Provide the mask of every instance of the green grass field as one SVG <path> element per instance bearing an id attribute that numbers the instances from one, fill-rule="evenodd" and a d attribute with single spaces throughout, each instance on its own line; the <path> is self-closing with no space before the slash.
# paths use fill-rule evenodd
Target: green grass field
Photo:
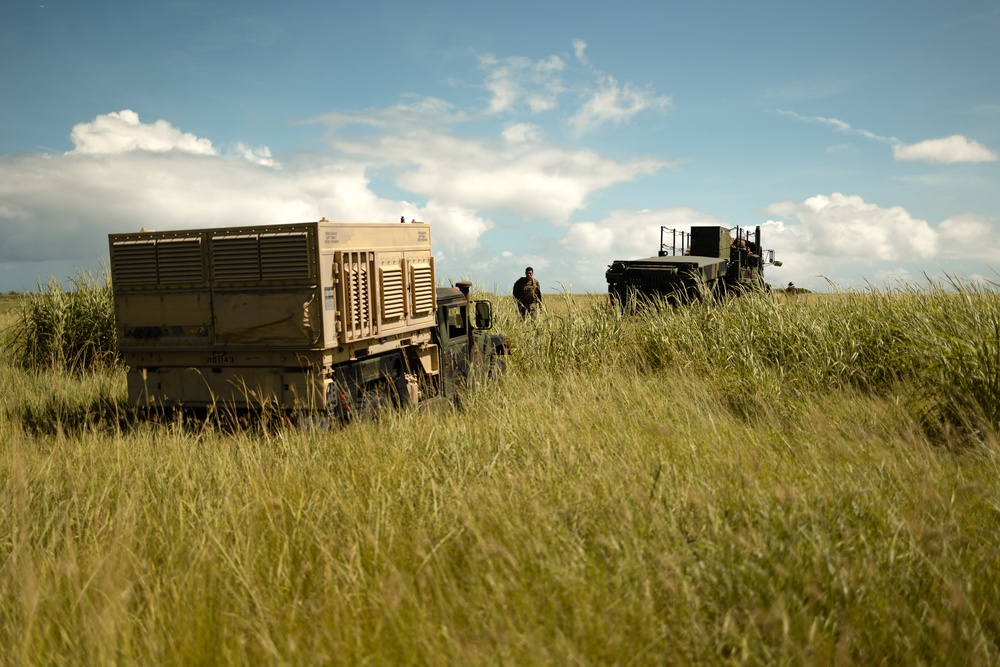
<path id="1" fill-rule="evenodd" d="M 1000 296 L 959 285 L 957 289 L 796 297 L 754 295 L 731 303 L 618 314 L 599 296 L 546 295 L 547 314 L 522 324 L 507 297 L 495 297 L 497 327 L 510 335 L 516 350 L 505 378 L 470 391 L 460 409 L 404 412 L 322 433 L 197 425 L 132 423 L 125 402 L 124 371 L 112 367 L 78 372 L 26 368 L 17 346 L 7 346 L 0 377 L 0 664 L 622 664 L 921 664 L 1000 664 L 1000 440 Z M 8 329 L 20 322 L 14 307 L 0 315 Z"/>

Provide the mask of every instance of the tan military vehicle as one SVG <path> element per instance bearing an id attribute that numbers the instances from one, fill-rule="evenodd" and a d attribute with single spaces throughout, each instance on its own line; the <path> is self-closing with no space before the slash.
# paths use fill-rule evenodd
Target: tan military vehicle
<path id="1" fill-rule="evenodd" d="M 451 331 L 440 330 L 430 225 L 423 223 L 338 223 L 323 221 L 265 226 L 111 234 L 109 239 L 118 349 L 128 367 L 128 393 L 131 404 L 153 408 L 178 407 L 200 409 L 223 405 L 238 409 L 272 408 L 289 413 L 330 415 L 346 420 L 390 403 L 405 404 L 445 395 L 462 383 L 441 376 L 442 337 L 471 362 L 507 353 L 505 337 L 481 333 L 492 325 L 489 301 L 469 302 L 467 286 L 462 300 L 450 299 Z M 456 364 L 468 372 L 470 363 Z"/>

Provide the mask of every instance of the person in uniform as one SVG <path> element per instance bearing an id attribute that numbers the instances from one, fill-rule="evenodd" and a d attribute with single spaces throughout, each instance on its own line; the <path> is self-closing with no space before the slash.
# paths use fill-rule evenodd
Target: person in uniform
<path id="1" fill-rule="evenodd" d="M 533 267 L 527 267 L 525 271 L 525 275 L 517 280 L 513 288 L 513 295 L 516 301 L 522 319 L 529 317 L 536 317 L 541 307 L 542 296 L 539 282 L 533 276 Z"/>

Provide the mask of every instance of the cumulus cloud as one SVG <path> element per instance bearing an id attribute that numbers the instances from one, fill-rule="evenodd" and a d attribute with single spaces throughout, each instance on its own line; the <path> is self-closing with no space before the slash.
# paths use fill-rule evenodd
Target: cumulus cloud
<path id="1" fill-rule="evenodd" d="M 908 211 L 898 206 L 886 208 L 865 201 L 860 197 L 836 192 L 831 195 L 817 195 L 802 202 L 783 201 L 772 204 L 765 209 L 769 214 L 797 220 L 799 224 L 794 230 L 777 229 L 775 248 L 817 257 L 874 261 L 893 261 L 930 258 L 937 254 L 937 233 L 926 221 L 914 218 Z"/>
<path id="2" fill-rule="evenodd" d="M 444 204 L 432 200 L 420 209 L 421 219 L 432 221 L 432 227 L 434 235 L 433 240 L 435 247 L 445 247 L 455 251 L 467 251 L 478 246 L 480 237 L 487 231 L 493 228 L 494 224 L 492 220 L 480 216 L 475 210 L 458 206 Z"/>
<path id="3" fill-rule="evenodd" d="M 527 123 L 510 123 L 503 129 L 502 136 L 507 142 L 512 144 L 535 143 L 541 140 L 543 133 L 541 128 L 535 124 Z"/>
<path id="4" fill-rule="evenodd" d="M 554 55 L 540 59 L 483 57 L 480 61 L 489 98 L 486 108 L 463 109 L 442 98 L 406 94 L 400 103 L 383 108 L 335 112 L 304 121 L 324 125 L 328 145 L 307 155 L 275 157 L 268 146 L 237 142 L 220 151 L 211 139 L 187 132 L 162 119 L 145 123 L 130 108 L 105 114 L 72 127 L 73 149 L 62 155 L 28 154 L 0 157 L 0 278 L 65 261 L 67 276 L 80 264 L 92 266 L 107 254 L 107 233 L 140 229 L 175 229 L 317 220 L 398 220 L 400 216 L 431 221 L 438 257 L 447 257 L 451 266 L 486 261 L 546 263 L 528 243 L 505 258 L 493 248 L 481 248 L 481 239 L 503 219 L 505 236 L 522 224 L 530 240 L 539 232 L 558 234 L 547 225 L 567 225 L 597 191 L 653 174 L 669 163 L 654 157 L 610 157 L 583 147 L 548 142 L 541 126 L 523 118 L 558 109 L 562 98 L 588 101 L 573 122 L 578 131 L 625 122 L 644 110 L 665 108 L 670 98 L 590 71 L 583 39 L 573 41 L 575 60 Z M 630 240 L 637 238 L 620 212 L 608 219 L 571 228 L 571 240 L 589 253 L 599 237 L 613 227 Z M 644 254 L 656 251 L 625 245 L 617 238 L 607 245 Z M 575 66 L 576 84 L 563 83 L 568 61 Z M 598 78 L 596 86 L 578 83 L 582 62 L 585 76 Z M 559 112 L 565 121 L 573 111 L 569 109 Z"/>
<path id="5" fill-rule="evenodd" d="M 381 129 L 372 137 L 336 142 L 333 153 L 278 165 L 267 148 L 237 144 L 234 154 L 204 153 L 175 148 L 212 145 L 210 141 L 193 143 L 165 121 L 160 127 L 171 127 L 175 150 L 145 150 L 141 141 L 98 152 L 89 140 L 99 134 L 84 130 L 80 144 L 89 147 L 62 155 L 26 154 L 0 158 L 0 272 L 22 264 L 65 259 L 69 276 L 80 263 L 92 265 L 107 254 L 106 233 L 141 229 L 170 229 L 279 223 L 320 219 L 382 221 L 415 218 L 432 222 L 436 252 L 460 262 L 476 249 L 483 234 L 496 226 L 488 211 L 502 210 L 564 224 L 594 191 L 656 171 L 663 163 L 650 159 L 617 161 L 588 150 L 553 147 L 540 142 L 540 129 L 530 124 L 512 124 L 496 139 L 471 139 L 452 136 L 443 129 L 404 127 L 397 134 Z M 419 196 L 424 203 L 376 195 L 369 179 L 370 170 L 389 170 L 398 186 Z"/>
<path id="6" fill-rule="evenodd" d="M 996 263 L 997 256 L 996 250 L 1000 245 L 1000 218 L 970 213 L 965 213 L 945 219 L 938 226 L 941 255 L 947 258 L 974 259 L 989 263 Z"/>
<path id="7" fill-rule="evenodd" d="M 960 135 L 954 135 L 944 138 L 927 140 L 908 145 L 900 143 L 893 146 L 894 158 L 899 161 L 915 161 L 942 164 L 949 164 L 967 162 L 976 163 L 997 161 L 998 157 L 996 153 L 979 143 Z"/>
<path id="8" fill-rule="evenodd" d="M 315 220 L 353 193 L 364 192 L 368 210 L 377 209 L 377 200 L 366 190 L 362 169 L 318 170 L 286 174 L 259 167 L 237 158 L 176 153 L 167 155 L 139 151 L 114 155 L 19 156 L 0 161 L 0 199 L 13 203 L 16 213 L 0 219 L 0 261 L 38 261 L 44 259 L 80 259 L 106 255 L 106 234 L 113 231 L 202 227 Z M 392 212 L 398 220 L 399 210 L 392 206 Z M 321 190 L 325 197 L 314 195 Z"/>
<path id="9" fill-rule="evenodd" d="M 603 79 L 581 108 L 570 120 L 570 125 L 578 135 L 586 134 L 607 123 L 618 125 L 630 120 L 638 114 L 646 110 L 664 111 L 672 105 L 672 99 L 665 95 L 659 95 L 647 88 L 643 89 L 637 88 L 630 83 L 620 86 L 613 77 L 608 76 Z"/>
<path id="10" fill-rule="evenodd" d="M 341 141 L 336 144 L 339 150 L 366 161 L 390 165 L 397 170 L 396 183 L 407 190 L 451 205 L 480 210 L 507 209 L 527 218 L 542 218 L 558 224 L 565 223 L 573 212 L 585 207 L 588 197 L 592 192 L 654 172 L 666 165 L 663 161 L 643 158 L 620 162 L 588 150 L 564 148 L 532 143 L 501 144 L 486 140 L 459 137 L 442 132 L 427 132 L 398 135 L 382 134 L 368 140 Z"/>
<path id="11" fill-rule="evenodd" d="M 561 251 L 558 269 L 578 289 L 605 291 L 604 272 L 610 263 L 618 259 L 634 259 L 655 256 L 660 249 L 660 230 L 662 226 L 681 231 L 689 231 L 692 225 L 724 225 L 722 221 L 714 215 L 687 207 L 672 207 L 661 209 L 636 211 L 627 209 L 614 210 L 601 220 L 576 222 L 569 224 L 559 244 Z"/>
<path id="12" fill-rule="evenodd" d="M 622 209 L 612 211 L 608 216 L 598 221 L 572 222 L 560 243 L 567 251 L 589 263 L 595 259 L 609 263 L 613 260 L 655 256 L 660 248 L 660 230 L 663 226 L 680 231 L 689 231 L 692 225 L 719 225 L 723 224 L 717 216 L 687 207 L 674 207 L 662 209 L 637 211 Z"/>
<path id="13" fill-rule="evenodd" d="M 772 204 L 765 210 L 776 218 L 764 223 L 766 244 L 775 248 L 778 258 L 784 262 L 783 273 L 797 284 L 811 283 L 822 288 L 814 279 L 820 274 L 841 286 L 865 286 L 859 279 L 864 275 L 878 286 L 914 283 L 913 275 L 924 275 L 928 260 L 938 263 L 980 261 L 990 266 L 996 262 L 995 248 L 1000 246 L 1000 217 L 969 213 L 957 215 L 935 224 L 917 218 L 900 206 L 884 208 L 854 195 L 834 194 L 817 195 L 801 202 L 784 201 Z M 942 273 L 930 277 L 939 281 L 947 276 Z"/>
<path id="14" fill-rule="evenodd" d="M 238 142 L 236 146 L 236 153 L 249 162 L 262 166 L 280 168 L 280 164 L 273 158 L 269 147 L 264 146 L 253 148 L 242 142 Z"/>
<path id="15" fill-rule="evenodd" d="M 892 289 L 906 287 L 915 287 L 918 283 L 909 270 L 900 267 L 895 268 L 880 270 L 875 273 L 873 280 L 874 285 L 880 288 L 885 287 Z"/>
<path id="16" fill-rule="evenodd" d="M 151 124 L 140 123 L 138 114 L 127 109 L 98 116 L 91 122 L 78 124 L 72 128 L 71 137 L 75 147 L 70 154 L 118 154 L 134 151 L 167 152 L 172 151 L 200 155 L 216 155 L 217 151 L 209 139 L 197 137 L 193 134 L 182 132 L 164 120 L 158 120 Z"/>
<path id="17" fill-rule="evenodd" d="M 265 168 L 234 156 L 203 156 L 184 153 L 162 154 L 138 151 L 116 155 L 81 155 L 49 156 L 32 154 L 0 159 L 0 201 L 5 202 L 0 219 L 0 262 L 15 263 L 66 260 L 70 263 L 65 275 L 72 275 L 72 266 L 107 256 L 107 233 L 147 228 L 170 229 L 262 224 L 317 220 L 321 217 L 336 220 L 393 221 L 402 216 L 432 221 L 436 246 L 442 250 L 474 248 L 481 234 L 494 224 L 475 211 L 430 200 L 423 205 L 380 197 L 372 191 L 362 163 L 345 161 L 289 166 L 281 171 Z"/>

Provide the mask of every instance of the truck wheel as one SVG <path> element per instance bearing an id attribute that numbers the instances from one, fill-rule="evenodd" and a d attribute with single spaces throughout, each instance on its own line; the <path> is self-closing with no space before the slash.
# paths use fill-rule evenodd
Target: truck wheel
<path id="1" fill-rule="evenodd" d="M 506 369 L 506 358 L 498 355 L 494 353 L 490 358 L 487 376 L 490 379 L 494 379 L 503 374 Z"/>
<path id="2" fill-rule="evenodd" d="M 293 423 L 299 431 L 308 433 L 321 432 L 325 432 L 329 430 L 333 419 L 329 413 L 321 412 L 305 412 L 295 416 Z"/>
<path id="3" fill-rule="evenodd" d="M 360 398 L 358 408 L 358 416 L 362 419 L 369 419 L 374 421 L 378 421 L 386 410 L 391 409 L 394 405 L 394 401 L 387 383 L 381 382 L 375 382 L 368 385 L 363 389 Z"/>

